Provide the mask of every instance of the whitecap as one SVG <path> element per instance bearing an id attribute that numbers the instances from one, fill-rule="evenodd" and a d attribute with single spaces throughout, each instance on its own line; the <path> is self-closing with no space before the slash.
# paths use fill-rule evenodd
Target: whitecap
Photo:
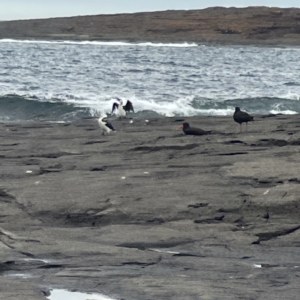
<path id="1" fill-rule="evenodd" d="M 196 47 L 199 45 L 195 43 L 189 43 L 185 42 L 181 43 L 154 43 L 152 42 L 134 43 L 118 41 L 87 41 L 89 40 L 83 41 L 61 40 L 24 40 L 4 39 L 0 39 L 0 43 L 8 43 L 41 44 L 52 44 L 79 45 L 112 46 L 131 46 L 154 47 L 181 47 L 179 48 L 186 47 Z"/>
<path id="2" fill-rule="evenodd" d="M 278 109 L 274 110 L 270 110 L 270 113 L 273 114 L 280 114 L 291 115 L 298 114 L 298 112 L 289 110 L 283 110 Z"/>

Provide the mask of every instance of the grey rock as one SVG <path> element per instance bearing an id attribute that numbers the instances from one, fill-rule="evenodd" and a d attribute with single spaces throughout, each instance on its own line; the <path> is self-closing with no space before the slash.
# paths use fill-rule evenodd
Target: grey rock
<path id="1" fill-rule="evenodd" d="M 105 294 L 118 299 L 297 299 L 299 295 L 300 259 L 299 186 L 299 150 L 300 128 L 294 126 L 300 119 L 299 115 L 265 118 L 255 115 L 255 122 L 249 124 L 248 132 L 240 132 L 231 117 L 193 117 L 184 119 L 197 127 L 210 129 L 215 133 L 208 136 L 185 136 L 177 132 L 176 118 L 151 119 L 148 124 L 138 118 L 132 125 L 125 120 L 115 120 L 118 133 L 102 136 L 96 120 L 88 119 L 73 122 L 67 125 L 50 123 L 12 124 L 0 124 L 1 137 L 0 150 L 0 209 L 0 271 L 1 295 L 6 299 L 44 299 L 53 288 L 57 288 Z M 269 142 L 283 140 L 287 143 Z"/>

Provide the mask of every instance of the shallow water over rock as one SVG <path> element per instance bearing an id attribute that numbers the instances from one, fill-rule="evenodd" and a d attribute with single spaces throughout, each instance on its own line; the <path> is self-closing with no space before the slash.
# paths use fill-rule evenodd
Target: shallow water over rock
<path id="1" fill-rule="evenodd" d="M 53 291 L 52 289 L 50 296 L 46 297 L 50 300 L 114 300 L 114 299 L 103 295 L 97 294 L 92 294 L 77 292 L 73 292 L 61 289 L 54 289 Z"/>

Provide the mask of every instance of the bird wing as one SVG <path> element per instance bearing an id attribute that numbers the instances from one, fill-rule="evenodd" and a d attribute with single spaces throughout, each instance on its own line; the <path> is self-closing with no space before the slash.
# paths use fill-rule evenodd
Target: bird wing
<path id="1" fill-rule="evenodd" d="M 189 128 L 183 131 L 188 135 L 204 135 L 212 133 L 210 132 L 212 131 L 208 131 L 202 130 L 204 129 L 189 127 L 191 128 Z"/>
<path id="2" fill-rule="evenodd" d="M 123 106 L 124 110 L 130 112 L 128 111 L 133 111 L 134 113 L 134 110 L 132 102 L 129 100 L 127 100 L 127 102 L 125 106 Z"/>
<path id="3" fill-rule="evenodd" d="M 112 112 L 113 114 L 114 110 L 118 108 L 119 106 L 119 104 L 115 102 L 114 101 L 112 108 Z"/>
<path id="4" fill-rule="evenodd" d="M 115 130 L 112 125 L 111 123 L 107 122 L 105 122 L 105 125 L 109 128 L 114 131 Z"/>
<path id="5" fill-rule="evenodd" d="M 249 115 L 247 112 L 241 111 L 238 113 L 243 117 L 245 118 L 250 116 Z"/>
<path id="6" fill-rule="evenodd" d="M 245 112 L 241 111 L 240 114 L 243 119 L 248 121 L 252 121 L 253 120 L 253 116 L 252 116 Z"/>

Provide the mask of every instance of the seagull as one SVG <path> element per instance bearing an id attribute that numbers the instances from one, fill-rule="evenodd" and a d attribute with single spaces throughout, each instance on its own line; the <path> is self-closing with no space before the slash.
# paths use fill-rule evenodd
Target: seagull
<path id="1" fill-rule="evenodd" d="M 248 122 L 253 121 L 254 121 L 254 117 L 243 111 L 241 111 L 239 107 L 235 107 L 235 111 L 233 115 L 233 117 L 234 121 L 240 124 L 240 133 L 242 130 L 242 123 L 246 123 L 246 132 L 247 130 L 247 126 Z"/>
<path id="2" fill-rule="evenodd" d="M 180 125 L 177 129 L 181 129 L 182 128 L 184 133 L 187 135 L 205 135 L 211 133 L 211 131 L 206 131 L 199 128 L 191 127 L 190 127 L 189 123 L 185 122 L 184 123 Z"/>
<path id="3" fill-rule="evenodd" d="M 106 131 L 107 134 L 111 132 L 111 131 L 115 131 L 115 130 L 112 125 L 112 124 L 106 121 L 103 121 L 104 117 L 102 117 L 101 114 L 98 120 L 99 127 L 102 129 L 102 135 L 104 135 Z"/>
<path id="4" fill-rule="evenodd" d="M 127 112 L 131 112 L 130 111 L 134 112 L 134 110 L 132 102 L 129 100 L 128 99 L 126 105 L 123 106 L 123 102 L 120 98 L 116 98 L 116 100 L 120 103 L 114 102 L 112 108 L 112 114 L 115 111 L 117 111 L 117 113 L 115 113 L 121 117 L 125 117 Z"/>
<path id="5" fill-rule="evenodd" d="M 123 103 L 121 99 L 117 98 L 116 99 L 120 102 L 118 103 L 119 102 L 114 102 L 112 108 L 112 112 L 113 114 L 116 110 L 116 114 L 120 117 L 124 117 L 126 116 L 126 112 L 123 107 L 122 105 Z"/>

